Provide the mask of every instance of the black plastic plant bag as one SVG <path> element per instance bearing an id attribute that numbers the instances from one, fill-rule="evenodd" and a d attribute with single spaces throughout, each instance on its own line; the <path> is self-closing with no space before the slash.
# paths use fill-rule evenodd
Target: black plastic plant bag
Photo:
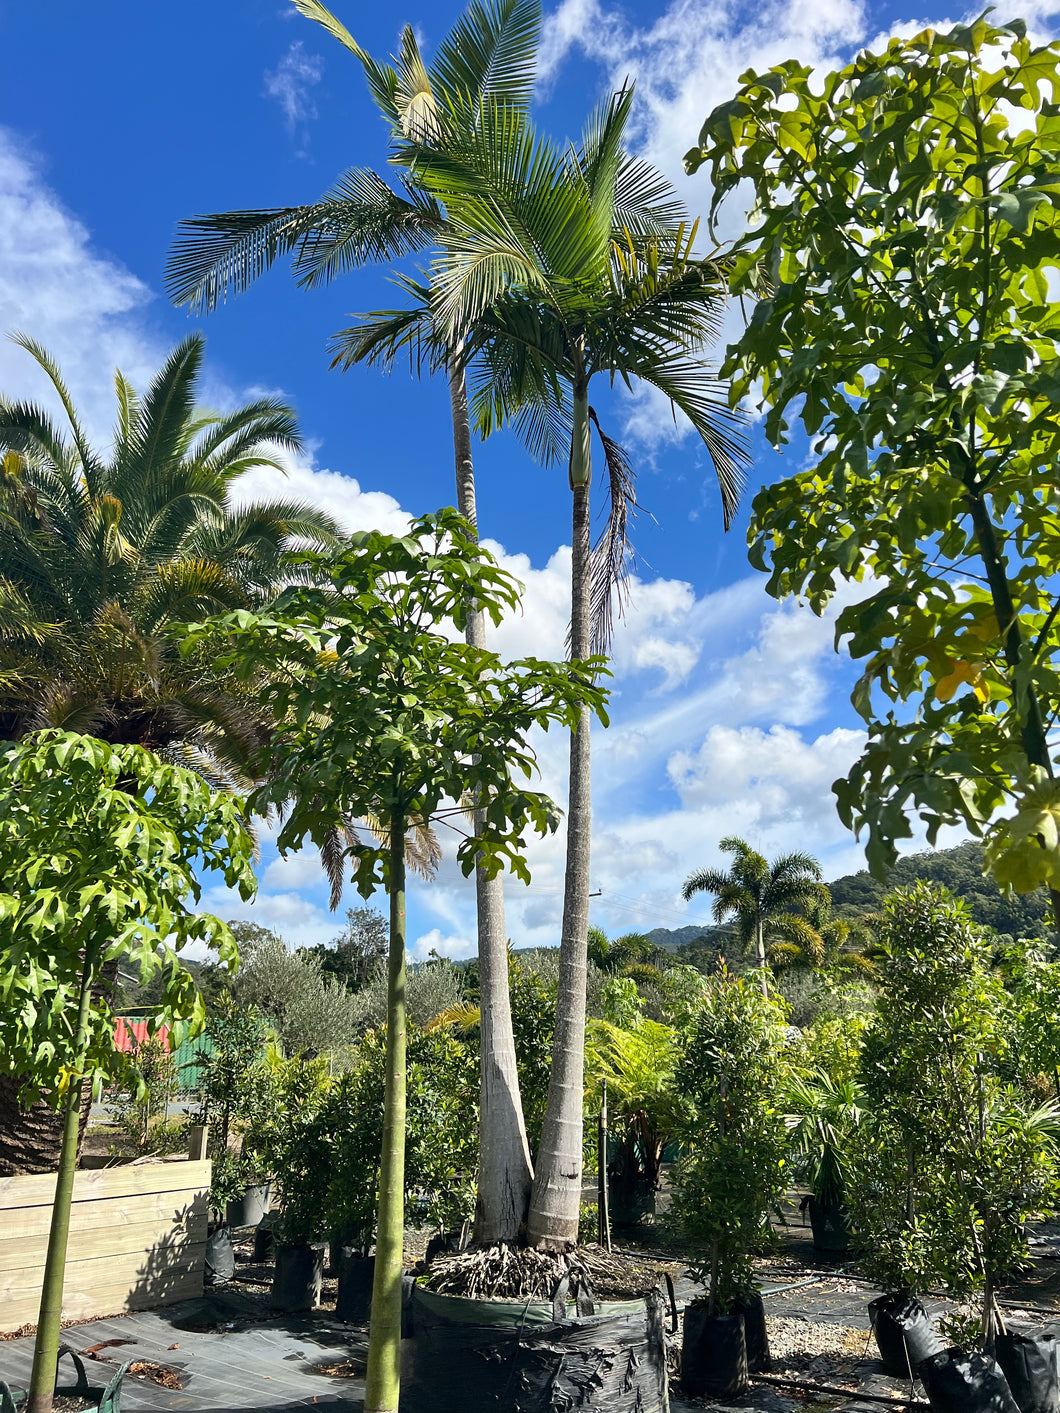
<path id="1" fill-rule="evenodd" d="M 1056 1335 L 1043 1333 L 1025 1334 L 1012 1332 L 997 1337 L 995 1357 L 1004 1374 L 1012 1394 L 1022 1413 L 1057 1413 L 1060 1406 L 1060 1368 L 1058 1364 L 1059 1348 Z"/>
<path id="2" fill-rule="evenodd" d="M 235 1258 L 230 1229 L 222 1225 L 208 1236 L 205 1253 L 204 1284 L 208 1287 L 223 1285 L 232 1279 L 235 1273 Z"/>
<path id="3" fill-rule="evenodd" d="M 763 1298 L 758 1293 L 739 1297 L 734 1301 L 730 1314 L 743 1314 L 744 1322 L 747 1365 L 749 1373 L 767 1372 L 772 1368 Z"/>
<path id="4" fill-rule="evenodd" d="M 947 1348 L 933 1354 L 919 1364 L 918 1371 L 926 1390 L 933 1413 L 1019 1413 L 1019 1409 L 1000 1366 L 994 1358 L 980 1351 L 965 1351 L 958 1348 Z"/>
<path id="5" fill-rule="evenodd" d="M 668 1401 L 662 1294 L 656 1291 L 642 1301 L 615 1303 L 601 1313 L 568 1318 L 562 1295 L 554 1303 L 481 1301 L 441 1296 L 415 1287 L 412 1298 L 412 1334 L 403 1356 L 401 1413 L 557 1413 L 574 1408 L 591 1413 L 666 1413 Z"/>
<path id="6" fill-rule="evenodd" d="M 909 1379 L 914 1375 L 921 1361 L 945 1348 L 944 1342 L 937 1332 L 923 1305 L 917 1298 L 906 1293 L 882 1295 L 868 1305 L 869 1314 L 882 1362 L 887 1373 L 895 1377 Z"/>
<path id="7" fill-rule="evenodd" d="M 711 1314 L 706 1306 L 690 1305 L 684 1311 L 681 1360 L 681 1382 L 684 1392 L 693 1396 L 722 1399 L 737 1397 L 746 1391 L 748 1386 L 748 1364 L 744 1314 L 738 1313 L 725 1315 Z"/>

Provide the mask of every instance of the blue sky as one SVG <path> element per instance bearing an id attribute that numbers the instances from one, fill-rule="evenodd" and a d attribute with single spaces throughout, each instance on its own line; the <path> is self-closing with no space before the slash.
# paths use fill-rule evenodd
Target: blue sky
<path id="1" fill-rule="evenodd" d="M 0 332 L 20 327 L 53 348 L 99 441 L 109 435 L 114 365 L 143 384 L 170 345 L 196 324 L 162 295 L 162 270 L 176 221 L 193 213 L 310 202 L 347 166 L 382 164 L 386 138 L 354 59 L 283 0 L 184 0 L 180 7 L 84 0 L 0 0 L 0 45 L 7 59 L 0 101 Z M 861 851 L 836 820 L 829 785 L 858 755 L 862 732 L 846 698 L 855 672 L 832 651 L 830 622 L 770 600 L 746 560 L 743 520 L 723 536 L 709 461 L 657 401 L 620 394 L 606 401 L 608 423 L 635 455 L 645 511 L 636 533 L 641 560 L 630 616 L 616 636 L 611 730 L 594 738 L 594 920 L 614 932 L 707 920 L 707 903 L 683 904 L 679 888 L 689 869 L 718 861 L 717 840 L 735 831 L 769 853 L 798 847 L 817 853 L 830 877 L 861 865 Z M 384 274 L 366 270 L 308 296 L 279 268 L 207 320 L 210 400 L 224 406 L 262 388 L 281 391 L 298 406 L 310 451 L 291 466 L 287 486 L 329 507 L 351 527 L 400 528 L 406 515 L 453 502 L 452 459 L 445 386 L 361 370 L 341 377 L 328 371 L 324 342 L 352 313 L 393 303 Z M 731 95 L 741 71 L 791 58 L 826 66 L 889 34 L 967 17 L 903 3 L 869 6 L 850 0 L 780 0 L 752 7 L 722 0 L 659 0 L 615 6 L 607 0 L 569 0 L 547 7 L 536 118 L 557 137 L 576 135 L 589 108 L 628 75 L 636 79 L 635 147 L 669 173 L 694 212 L 706 208 L 705 181 L 682 176 L 679 162 L 711 107 Z M 569 588 L 569 499 L 564 472 L 543 472 L 505 435 L 476 449 L 481 530 L 527 586 L 523 615 L 503 626 L 496 643 L 504 652 L 562 656 Z M 324 941 L 338 930 L 311 854 L 281 862 L 266 840 L 258 901 L 249 909 L 215 892 L 209 906 L 280 928 L 292 943 Z M 411 951 L 472 952 L 474 895 L 448 858 L 436 883 L 415 887 L 410 903 Z M 508 889 L 509 931 L 516 946 L 558 942 L 563 836 L 531 848 L 532 886 Z M 382 56 L 395 48 L 401 23 L 413 24 L 427 53 L 463 7 L 410 0 L 397 7 L 334 0 L 334 10 L 367 49 Z M 0 345 L 0 390 L 11 396 L 44 396 L 26 354 Z M 747 498 L 807 454 L 798 443 L 780 458 L 756 434 Z M 566 744 L 557 736 L 541 743 L 542 784 L 563 801 Z M 1050 0 L 1035 0 L 1021 10 L 1042 37 L 1052 36 Z M 248 491 L 282 491 L 282 483 L 262 475 Z"/>

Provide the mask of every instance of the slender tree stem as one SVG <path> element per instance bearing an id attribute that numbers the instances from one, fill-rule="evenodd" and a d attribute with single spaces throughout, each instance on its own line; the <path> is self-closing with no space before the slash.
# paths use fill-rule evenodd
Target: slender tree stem
<path id="1" fill-rule="evenodd" d="M 390 834 L 390 930 L 384 1120 L 380 1168 L 375 1260 L 364 1413 L 396 1413 L 400 1397 L 402 1274 L 404 1223 L 404 1170 L 406 1110 L 406 985 L 405 822 L 399 813 L 394 816 Z"/>
<path id="2" fill-rule="evenodd" d="M 489 877 L 480 862 L 476 869 L 480 1012 L 480 1147 L 474 1239 L 477 1246 L 516 1241 L 526 1217 L 533 1175 L 522 1105 L 511 1015 L 503 884 L 501 873 Z M 457 349 L 449 368 L 458 509 L 477 533 L 477 510 L 465 376 Z M 486 647 L 485 616 L 480 610 L 469 614 L 465 637 L 470 647 Z M 485 823 L 482 811 L 475 811 L 475 834 L 480 834 Z"/>
<path id="3" fill-rule="evenodd" d="M 25 1413 L 52 1413 L 61 1325 L 62 1303 L 73 1191 L 77 1162 L 83 1077 L 80 1072 L 71 1077 L 65 1101 L 62 1139 L 44 1275 L 28 1401 Z M 76 1043 L 79 1065 L 83 1063 L 87 1047 L 95 949 L 86 945 L 79 997 Z"/>
<path id="4" fill-rule="evenodd" d="M 548 1097 L 527 1228 L 528 1242 L 535 1247 L 560 1249 L 577 1241 L 582 1181 L 582 1116 L 591 820 L 590 757 L 591 711 L 583 706 L 576 729 L 571 733 L 565 882 L 556 1023 Z M 590 455 L 587 386 L 575 383 L 574 426 L 570 469 L 573 496 L 571 658 L 586 658 L 590 651 Z"/>

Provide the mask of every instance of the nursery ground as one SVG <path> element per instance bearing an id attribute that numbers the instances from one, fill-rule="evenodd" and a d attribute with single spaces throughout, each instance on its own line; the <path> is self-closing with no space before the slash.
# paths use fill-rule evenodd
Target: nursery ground
<path id="1" fill-rule="evenodd" d="M 355 1411 L 362 1407 L 367 1330 L 334 1320 L 335 1282 L 326 1278 L 321 1309 L 306 1316 L 277 1316 L 268 1309 L 270 1268 L 253 1265 L 249 1242 L 239 1247 L 236 1280 L 210 1294 L 166 1309 L 93 1321 L 66 1329 L 63 1340 L 82 1352 L 93 1348 L 92 1378 L 102 1384 L 118 1364 L 133 1359 L 180 1388 L 165 1387 L 144 1373 L 127 1375 L 124 1404 L 129 1413 L 201 1410 L 205 1413 L 288 1413 L 310 1406 Z M 844 1391 L 831 1395 L 756 1382 L 734 1406 L 744 1413 L 802 1413 L 802 1409 L 840 1409 L 855 1413 L 880 1413 L 881 1405 L 857 1402 L 864 1393 L 908 1399 L 909 1385 L 884 1376 L 870 1340 L 867 1304 L 876 1292 L 839 1261 L 830 1263 L 815 1252 L 790 1203 L 774 1251 L 760 1262 L 775 1375 Z M 1003 1292 L 1007 1314 L 1017 1328 L 1053 1323 L 1060 1313 L 1060 1227 L 1042 1227 L 1033 1235 L 1037 1257 L 1031 1271 Z M 678 1252 L 667 1248 L 661 1234 L 645 1228 L 636 1242 L 622 1241 L 624 1249 L 638 1249 L 653 1267 L 663 1262 L 673 1271 L 679 1304 L 691 1298 L 696 1289 L 684 1273 Z M 32 1335 L 0 1342 L 0 1378 L 24 1388 L 32 1360 Z M 703 1403 L 681 1398 L 674 1346 L 671 1402 L 674 1413 L 703 1408 Z M 407 1262 L 411 1266 L 422 1253 L 422 1238 L 411 1232 Z M 946 1310 L 947 1302 L 929 1299 L 932 1314 Z M 1047 1306 L 1049 1311 L 1024 1308 L 1019 1304 Z"/>

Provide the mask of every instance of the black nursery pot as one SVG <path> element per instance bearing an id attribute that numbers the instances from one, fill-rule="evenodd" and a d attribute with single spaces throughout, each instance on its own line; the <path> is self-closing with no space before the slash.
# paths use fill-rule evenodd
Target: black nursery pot
<path id="1" fill-rule="evenodd" d="M 228 1227 L 237 1229 L 257 1226 L 268 1211 L 270 1184 L 250 1185 L 241 1196 L 228 1204 L 226 1218 Z"/>
<path id="2" fill-rule="evenodd" d="M 748 1361 L 744 1313 L 736 1313 L 727 1315 L 711 1314 L 706 1306 L 690 1305 L 684 1310 L 681 1361 L 681 1383 L 685 1392 L 694 1396 L 720 1398 L 736 1397 L 744 1393 L 748 1386 Z"/>
<path id="3" fill-rule="evenodd" d="M 275 1231 L 273 1225 L 266 1217 L 255 1227 L 253 1250 L 253 1259 L 256 1264 L 271 1262 L 275 1259 L 276 1247 Z"/>
<path id="4" fill-rule="evenodd" d="M 945 1348 L 924 1359 L 919 1366 L 918 1372 L 925 1386 L 933 1413 L 1021 1413 L 1004 1375 L 995 1359 L 980 1351 L 965 1351 L 958 1348 Z"/>
<path id="5" fill-rule="evenodd" d="M 402 1365 L 401 1413 L 553 1413 L 562 1408 L 597 1410 L 601 1413 L 664 1413 L 668 1405 L 663 1300 L 656 1292 L 642 1301 L 604 1303 L 595 1314 L 568 1318 L 563 1303 L 472 1300 L 429 1292 L 414 1286 Z"/>
<path id="6" fill-rule="evenodd" d="M 208 1236 L 205 1255 L 204 1286 L 211 1287 L 224 1284 L 233 1278 L 235 1271 L 235 1262 L 234 1251 L 229 1228 L 223 1225 L 218 1227 Z"/>
<path id="7" fill-rule="evenodd" d="M 336 1318 L 352 1324 L 365 1324 L 370 1320 L 375 1261 L 375 1256 L 363 1256 L 359 1250 L 347 1247 L 342 1249 L 338 1267 L 338 1288 L 336 1308 Z"/>
<path id="8" fill-rule="evenodd" d="M 842 1205 L 826 1206 L 811 1196 L 808 1202 L 813 1244 L 816 1250 L 823 1252 L 843 1253 L 848 1250 L 850 1242 L 846 1208 Z"/>
<path id="9" fill-rule="evenodd" d="M 738 1297 L 733 1303 L 731 1314 L 743 1316 L 748 1373 L 762 1373 L 771 1370 L 771 1359 L 763 1299 L 759 1293 Z"/>
<path id="10" fill-rule="evenodd" d="M 997 1336 L 995 1356 L 1021 1413 L 1057 1413 L 1060 1406 L 1060 1379 L 1058 1375 L 1058 1356 L 1060 1349 L 1056 1335 L 1040 1333 L 1026 1334 L 1012 1332 Z"/>
<path id="11" fill-rule="evenodd" d="M 945 1346 L 921 1302 L 906 1291 L 880 1296 L 869 1304 L 868 1309 L 879 1352 L 886 1372 L 894 1377 L 908 1379 L 914 1374 L 922 1361 L 942 1350 Z"/>
<path id="12" fill-rule="evenodd" d="M 324 1244 L 319 1244 L 277 1247 L 275 1274 L 269 1305 L 286 1313 L 294 1313 L 314 1308 L 319 1304 L 324 1268 Z"/>

